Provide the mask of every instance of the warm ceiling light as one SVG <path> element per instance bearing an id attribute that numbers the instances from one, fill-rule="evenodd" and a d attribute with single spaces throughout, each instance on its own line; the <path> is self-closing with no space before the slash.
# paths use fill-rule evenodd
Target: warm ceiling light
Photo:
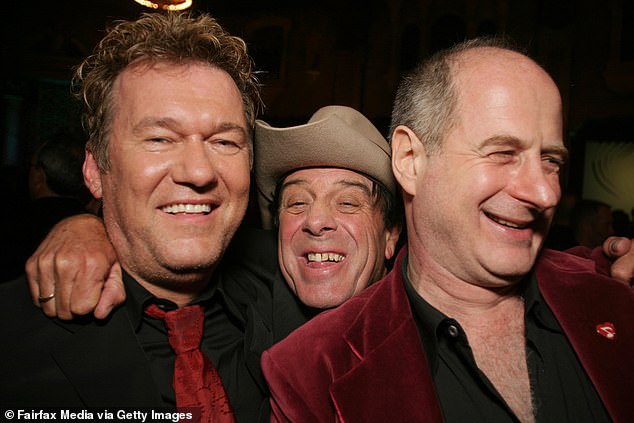
<path id="1" fill-rule="evenodd" d="M 183 10 L 189 8 L 192 4 L 192 0 L 134 0 L 138 3 L 146 7 L 157 9 L 167 10 L 172 11 Z"/>

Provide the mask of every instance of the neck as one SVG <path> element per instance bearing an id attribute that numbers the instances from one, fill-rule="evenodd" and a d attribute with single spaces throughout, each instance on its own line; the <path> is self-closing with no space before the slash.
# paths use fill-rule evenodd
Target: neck
<path id="1" fill-rule="evenodd" d="M 469 280 L 459 277 L 441 265 L 428 255 L 422 254 L 410 254 L 408 260 L 408 276 L 414 289 L 422 297 L 435 308 L 447 315 L 455 318 L 462 317 L 476 318 L 478 316 L 486 316 L 504 308 L 509 304 L 509 300 L 515 301 L 518 297 L 518 282 L 494 283 L 487 281 Z"/>
<path id="2" fill-rule="evenodd" d="M 178 278 L 170 278 L 158 280 L 154 279 L 150 281 L 132 273 L 128 272 L 135 280 L 149 292 L 156 297 L 174 302 L 179 308 L 189 304 L 207 287 L 211 280 L 211 275 L 204 275 L 204 277 L 200 275 L 182 275 Z"/>

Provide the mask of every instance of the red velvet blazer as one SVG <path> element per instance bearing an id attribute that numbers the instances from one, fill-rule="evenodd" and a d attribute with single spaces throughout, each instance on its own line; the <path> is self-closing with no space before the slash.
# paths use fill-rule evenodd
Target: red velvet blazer
<path id="1" fill-rule="evenodd" d="M 262 367 L 271 391 L 272 421 L 308 422 L 442 422 L 442 415 L 417 328 L 413 319 L 400 272 L 404 251 L 400 252 L 393 271 L 382 281 L 373 285 L 338 308 L 321 314 L 263 354 Z M 596 274 L 594 261 L 546 249 L 537 262 L 538 283 L 544 299 L 550 306 L 572 345 L 614 422 L 634 422 L 634 291 L 625 285 Z M 615 328 L 616 336 L 611 339 L 598 333 L 597 325 L 610 322 Z"/>

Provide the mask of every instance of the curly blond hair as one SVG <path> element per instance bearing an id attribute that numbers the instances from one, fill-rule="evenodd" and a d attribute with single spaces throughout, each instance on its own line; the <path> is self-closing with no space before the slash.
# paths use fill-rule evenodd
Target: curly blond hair
<path id="1" fill-rule="evenodd" d="M 230 75 L 241 93 L 244 110 L 251 137 L 256 116 L 263 106 L 260 95 L 260 89 L 245 42 L 241 38 L 228 34 L 214 18 L 207 14 L 170 12 L 166 13 L 146 13 L 136 20 L 130 21 L 120 20 L 114 22 L 92 53 L 76 69 L 72 85 L 75 96 L 83 103 L 82 123 L 88 136 L 87 147 L 93 154 L 100 168 L 105 171 L 110 167 L 107 151 L 109 133 L 111 129 L 113 110 L 112 87 L 118 75 L 130 65 L 151 64 L 162 62 L 181 64 L 196 62 L 207 63 L 226 72 Z"/>

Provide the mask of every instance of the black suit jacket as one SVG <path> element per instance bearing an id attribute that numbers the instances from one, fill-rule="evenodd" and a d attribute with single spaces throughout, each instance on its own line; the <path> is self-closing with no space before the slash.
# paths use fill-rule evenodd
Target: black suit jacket
<path id="1" fill-rule="evenodd" d="M 157 408 L 166 407 L 153 380 L 147 360 L 134 332 L 126 308 L 118 307 L 106 321 L 98 321 L 90 316 L 69 322 L 46 317 L 39 309 L 33 306 L 25 277 L 0 285 L 0 335 L 4 339 L 0 350 L 0 404 L 5 406 L 46 407 L 114 407 Z M 304 311 L 278 274 L 275 238 L 266 232 L 248 230 L 237 234 L 215 275 L 217 281 L 243 312 L 247 323 L 244 335 L 244 361 L 253 377 L 268 397 L 268 389 L 261 373 L 259 360 L 262 352 L 306 320 Z M 268 401 L 264 402 L 261 414 L 268 411 Z"/>
<path id="2" fill-rule="evenodd" d="M 156 408 L 165 406 L 154 384 L 145 355 L 134 334 L 125 308 L 119 307 L 103 322 L 90 318 L 69 322 L 48 318 L 31 303 L 25 278 L 22 278 L 0 285 L 0 333 L 4 340 L 0 355 L 0 401 L 6 406 L 47 407 L 151 407 Z"/>

